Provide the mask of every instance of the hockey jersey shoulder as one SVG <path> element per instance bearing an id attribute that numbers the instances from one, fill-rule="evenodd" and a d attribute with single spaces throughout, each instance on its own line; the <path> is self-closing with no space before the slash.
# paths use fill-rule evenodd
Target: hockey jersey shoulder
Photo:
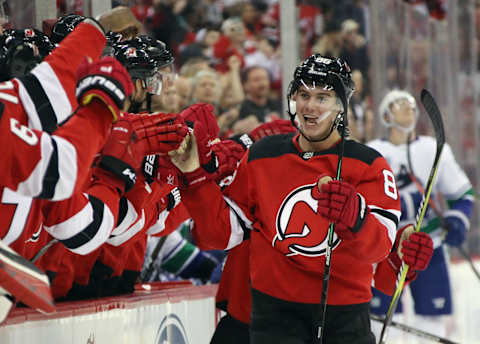
<path id="1" fill-rule="evenodd" d="M 374 161 L 378 158 L 382 156 L 378 151 L 366 145 L 353 140 L 346 140 L 345 143 L 344 156 L 349 158 L 353 158 L 359 160 L 368 165 L 372 165 Z"/>
<path id="2" fill-rule="evenodd" d="M 277 157 L 282 155 L 291 153 L 296 155 L 298 152 L 293 143 L 292 140 L 294 133 L 289 134 L 285 134 L 275 135 L 265 137 L 258 141 L 253 144 L 250 148 L 248 158 L 249 162 L 257 159 Z"/>

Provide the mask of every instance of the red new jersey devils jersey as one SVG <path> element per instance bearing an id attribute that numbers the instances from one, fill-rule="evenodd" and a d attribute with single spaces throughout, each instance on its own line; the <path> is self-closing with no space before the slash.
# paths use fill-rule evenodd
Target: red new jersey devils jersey
<path id="1" fill-rule="evenodd" d="M 324 173 L 334 177 L 336 173 L 338 160 L 338 145 L 322 152 L 302 152 L 292 135 L 279 135 L 265 138 L 253 145 L 238 167 L 234 180 L 222 193 L 212 180 L 184 190 L 182 199 L 195 222 L 195 239 L 221 249 L 231 248 L 242 242 L 247 232 L 250 232 L 250 278 L 252 287 L 262 292 L 278 298 L 294 302 L 320 303 L 329 221 L 318 213 L 318 203 L 311 195 L 312 188 L 316 186 L 318 176 Z M 341 175 L 342 180 L 351 184 L 365 199 L 369 210 L 365 222 L 354 240 L 342 240 L 334 234 L 328 304 L 343 305 L 368 302 L 371 297 L 371 286 L 373 275 L 373 265 L 385 259 L 389 253 L 394 240 L 400 212 L 400 203 L 393 175 L 389 166 L 378 152 L 354 141 L 346 140 Z"/>

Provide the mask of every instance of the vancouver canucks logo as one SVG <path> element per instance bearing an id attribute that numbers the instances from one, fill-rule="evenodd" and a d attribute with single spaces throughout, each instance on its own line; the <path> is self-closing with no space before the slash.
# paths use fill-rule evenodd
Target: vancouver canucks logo
<path id="1" fill-rule="evenodd" d="M 328 240 L 328 222 L 325 218 L 318 214 L 318 201 L 311 196 L 312 187 L 316 187 L 316 183 L 298 187 L 287 196 L 282 203 L 276 217 L 276 233 L 271 245 L 288 256 L 298 255 L 309 256 L 320 256 L 325 254 Z M 333 243 L 333 249 L 340 243 L 340 240 L 334 232 Z"/>
<path id="2" fill-rule="evenodd" d="M 155 341 L 156 344 L 167 344 L 171 343 L 180 344 L 189 344 L 185 328 L 180 318 L 174 314 L 169 314 L 163 318 L 163 319 L 158 330 Z"/>
<path id="3" fill-rule="evenodd" d="M 398 174 L 395 178 L 397 185 L 398 189 L 402 189 L 412 183 L 412 178 L 411 180 L 410 174 L 406 166 L 405 165 L 401 165 Z"/>

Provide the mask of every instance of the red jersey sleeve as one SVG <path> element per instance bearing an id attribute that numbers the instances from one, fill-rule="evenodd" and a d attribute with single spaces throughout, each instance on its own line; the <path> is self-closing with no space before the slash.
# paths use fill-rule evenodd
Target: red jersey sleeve
<path id="1" fill-rule="evenodd" d="M 82 255 L 89 254 L 107 241 L 116 225 L 118 216 L 120 196 L 113 186 L 94 181 L 84 193 L 77 193 L 67 200 L 56 202 L 49 202 L 44 205 L 43 210 L 45 219 L 44 223 L 44 227 L 46 231 L 73 252 Z"/>
<path id="2" fill-rule="evenodd" d="M 21 123 L 5 109 L 0 124 L 0 146 L 4 148 L 0 159 L 2 166 L 8 167 L 0 170 L 0 183 L 5 186 L 26 196 L 58 200 L 69 198 L 82 188 L 95 155 L 103 145 L 111 124 L 111 114 L 105 106 L 98 102 L 93 102 L 87 107 L 83 107 L 64 125 L 57 130 L 54 135 L 31 129 Z"/>
<path id="3" fill-rule="evenodd" d="M 249 196 L 250 188 L 244 186 L 248 185 L 248 174 L 247 165 L 248 153 L 242 159 L 231 183 L 222 193 L 219 186 L 212 180 L 206 182 L 200 185 L 191 187 L 182 191 L 182 199 L 194 221 L 195 225 L 193 229 L 193 233 L 194 239 L 198 246 L 207 249 L 229 249 L 241 243 L 252 228 L 252 222 L 249 210 L 253 208 L 253 205 L 249 204 Z"/>
<path id="4" fill-rule="evenodd" d="M 375 263 L 381 261 L 386 258 L 394 242 L 398 223 L 400 215 L 400 203 L 398 194 L 392 171 L 383 157 L 378 157 L 373 163 L 369 169 L 366 169 L 366 174 L 356 189 L 358 193 L 364 198 L 369 211 L 366 220 L 357 236 L 355 245 L 357 249 L 353 251 L 357 256 L 357 258 L 365 262 Z"/>

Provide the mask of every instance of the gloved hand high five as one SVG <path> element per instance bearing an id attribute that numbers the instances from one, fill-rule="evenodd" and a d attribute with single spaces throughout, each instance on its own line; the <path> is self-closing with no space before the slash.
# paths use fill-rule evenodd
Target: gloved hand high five
<path id="1" fill-rule="evenodd" d="M 388 257 L 391 265 L 399 272 L 403 261 L 409 268 L 406 280 L 409 282 L 416 278 L 417 274 L 417 271 L 426 269 L 433 255 L 433 242 L 431 238 L 428 234 L 421 232 L 415 232 L 413 225 L 408 225 L 401 228 L 397 231 L 395 242 L 392 251 Z"/>
<path id="2" fill-rule="evenodd" d="M 351 184 L 343 181 L 333 180 L 328 176 L 322 173 L 317 183 L 317 187 L 312 187 L 312 197 L 318 201 L 318 213 L 335 223 L 335 231 L 342 240 L 354 239 L 362 227 L 368 213 L 368 209 L 364 199 Z"/>
<path id="3" fill-rule="evenodd" d="M 146 155 L 158 153 L 165 153 L 171 150 L 178 148 L 188 131 L 187 127 L 181 121 L 176 119 L 175 115 L 159 114 L 124 114 L 113 127 L 110 135 L 103 149 L 99 167 L 119 178 L 125 183 L 125 187 L 122 191 L 127 191 L 131 189 L 135 183 L 136 179 L 136 172 L 140 167 L 142 159 Z"/>
<path id="4" fill-rule="evenodd" d="M 200 161 L 200 164 L 205 167 L 209 171 L 213 171 L 215 168 L 215 162 L 212 155 L 211 146 L 218 137 L 219 129 L 214 112 L 213 114 L 214 109 L 211 104 L 201 103 L 191 105 L 180 113 L 180 117 L 188 124 L 194 127 L 196 141 L 198 145 L 198 149 Z"/>
<path id="5" fill-rule="evenodd" d="M 135 132 L 136 139 L 140 145 L 141 143 L 142 156 L 152 154 L 165 154 L 178 148 L 185 138 L 189 131 L 188 128 L 182 118 L 174 114 L 155 113 L 151 114 L 129 115 L 129 119 Z"/>
<path id="6" fill-rule="evenodd" d="M 223 140 L 213 144 L 212 149 L 217 165 L 214 174 L 214 179 L 218 182 L 227 176 L 232 175 L 236 168 L 239 162 L 245 153 L 245 151 L 241 145 L 234 141 L 230 140 Z"/>
<path id="7" fill-rule="evenodd" d="M 80 106 L 86 106 L 94 99 L 98 100 L 104 103 L 112 113 L 113 123 L 119 118 L 126 99 L 133 92 L 133 85 L 130 76 L 124 67 L 113 57 L 105 57 L 95 62 L 89 62 L 86 57 L 79 67 L 77 73 L 77 80 L 76 97 Z"/>

